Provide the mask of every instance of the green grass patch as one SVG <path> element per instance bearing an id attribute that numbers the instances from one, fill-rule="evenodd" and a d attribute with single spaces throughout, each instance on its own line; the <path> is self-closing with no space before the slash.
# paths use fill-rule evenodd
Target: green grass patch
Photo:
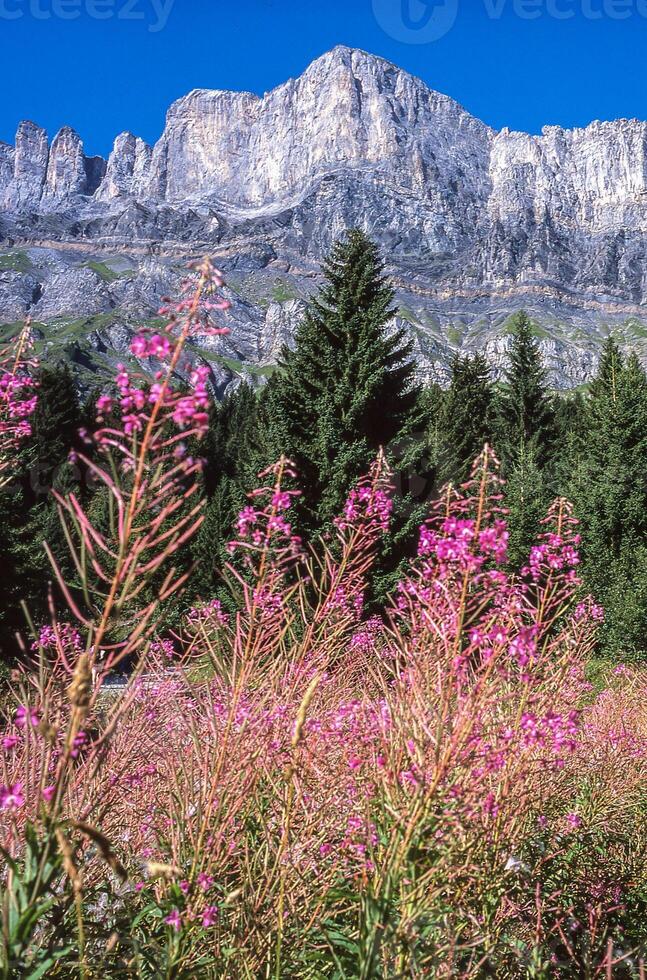
<path id="1" fill-rule="evenodd" d="M 32 270 L 33 266 L 26 252 L 19 250 L 12 250 L 0 255 L 0 271 L 13 271 L 21 273 L 27 273 Z"/>
<path id="2" fill-rule="evenodd" d="M 119 272 L 110 267 L 107 263 L 92 260 L 84 263 L 82 267 L 90 269 L 96 273 L 104 282 L 111 282 L 123 278 L 128 278 L 133 274 L 132 270 L 127 270 Z"/>
<path id="3" fill-rule="evenodd" d="M 288 284 L 283 280 L 277 279 L 271 291 L 271 296 L 274 302 L 281 304 L 289 301 L 298 298 L 298 293 Z"/>
<path id="4" fill-rule="evenodd" d="M 210 362 L 221 366 L 238 375 L 247 375 L 260 378 L 268 378 L 278 370 L 278 365 L 266 365 L 260 366 L 252 363 L 221 355 L 209 350 L 195 345 L 191 345 L 191 349 L 196 351 L 201 357 Z"/>
<path id="5" fill-rule="evenodd" d="M 547 339 L 551 337 L 551 333 L 543 326 L 532 319 L 530 325 L 531 334 L 538 339 Z M 502 331 L 504 335 L 512 335 L 515 331 L 515 322 L 516 316 L 511 316 L 505 322 Z"/>
<path id="6" fill-rule="evenodd" d="M 25 325 L 25 320 L 17 321 L 0 324 L 0 342 L 5 343 L 18 335 Z M 47 329 L 46 325 L 38 322 L 32 321 L 31 327 L 43 331 Z"/>
<path id="7" fill-rule="evenodd" d="M 637 339 L 643 339 L 647 338 L 647 324 L 636 319 L 631 319 L 626 322 L 625 327 L 626 330 L 629 335 Z"/>
<path id="8" fill-rule="evenodd" d="M 419 321 L 413 312 L 408 307 L 403 306 L 398 308 L 398 316 L 402 319 L 411 324 L 415 326 L 419 326 Z"/>

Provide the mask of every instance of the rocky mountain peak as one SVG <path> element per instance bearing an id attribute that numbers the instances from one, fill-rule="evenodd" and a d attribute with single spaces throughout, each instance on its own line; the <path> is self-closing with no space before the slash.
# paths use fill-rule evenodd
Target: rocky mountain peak
<path id="1" fill-rule="evenodd" d="M 495 332 L 512 311 L 526 305 L 548 324 L 575 324 L 586 333 L 594 323 L 640 322 L 647 317 L 647 123 L 636 120 L 598 121 L 572 131 L 551 124 L 535 135 L 505 129 L 497 132 L 411 74 L 360 49 L 338 46 L 315 60 L 301 75 L 263 94 L 197 88 L 169 107 L 163 132 L 153 147 L 128 131 L 117 136 L 108 160 L 85 156 L 80 134 L 65 126 L 49 144 L 45 131 L 31 121 L 20 124 L 14 146 L 0 143 L 0 237 L 25 247 L 42 242 L 60 247 L 54 291 L 46 272 L 7 274 L 5 306 L 14 313 L 34 295 L 49 317 L 61 303 L 69 243 L 97 252 L 93 263 L 102 269 L 101 254 L 156 255 L 162 263 L 207 250 L 228 267 L 257 275 L 280 268 L 291 280 L 284 303 L 275 299 L 286 287 L 269 285 L 273 321 L 286 333 L 285 318 L 295 310 L 330 245 L 347 227 L 358 226 L 372 234 L 382 247 L 420 352 L 437 371 L 447 350 L 471 344 L 476 335 L 496 360 L 505 340 Z M 71 295 L 84 307 L 93 291 L 108 309 L 149 312 L 165 278 L 133 259 L 135 272 L 123 279 L 120 272 L 85 271 L 69 278 Z M 241 305 L 245 337 L 258 324 L 271 333 L 264 306 Z M 552 360 L 565 355 L 562 334 L 550 347 Z M 580 377 L 571 357 L 567 374 L 569 382 Z M 257 348 L 250 339 L 244 357 Z"/>

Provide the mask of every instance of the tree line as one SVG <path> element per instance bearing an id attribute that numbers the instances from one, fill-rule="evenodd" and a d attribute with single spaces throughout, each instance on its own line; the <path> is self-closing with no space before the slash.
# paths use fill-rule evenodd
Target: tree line
<path id="1" fill-rule="evenodd" d="M 550 390 L 534 325 L 522 311 L 511 322 L 511 343 L 503 380 L 496 382 L 482 353 L 455 355 L 448 388 L 417 383 L 411 345 L 404 331 L 393 327 L 396 308 L 377 245 L 355 229 L 334 246 L 323 267 L 324 283 L 297 329 L 294 346 L 283 350 L 277 369 L 259 391 L 243 383 L 213 408 L 209 434 L 198 450 L 204 459 L 205 522 L 182 561 L 198 564 L 183 605 L 222 593 L 221 574 L 236 518 L 260 471 L 284 453 L 296 463 L 302 494 L 293 519 L 306 541 L 328 530 L 356 479 L 366 472 L 381 446 L 385 449 L 394 470 L 397 489 L 392 528 L 384 539 L 370 598 L 379 604 L 394 586 L 402 564 L 416 549 L 418 526 L 445 484 L 464 482 L 485 441 L 492 445 L 500 459 L 509 516 L 511 569 L 523 566 L 551 501 L 558 495 L 570 498 L 581 523 L 583 584 L 606 609 L 603 652 L 625 660 L 647 657 L 647 375 L 634 354 L 624 354 L 612 336 L 606 341 L 597 374 L 586 390 L 558 394 Z M 51 573 L 41 545 L 45 539 L 65 569 L 67 551 L 49 488 L 74 486 L 100 516 L 103 502 L 79 468 L 68 462 L 69 451 L 79 445 L 79 430 L 92 427 L 93 405 L 80 403 L 70 368 L 63 364 L 42 367 L 33 434 L 17 462 L 15 480 L 0 498 L 0 541 L 6 577 L 0 607 L 0 635 L 5 661 L 14 653 L 13 634 L 25 624 L 19 601 L 24 598 L 35 620 L 47 619 L 47 584 Z"/>

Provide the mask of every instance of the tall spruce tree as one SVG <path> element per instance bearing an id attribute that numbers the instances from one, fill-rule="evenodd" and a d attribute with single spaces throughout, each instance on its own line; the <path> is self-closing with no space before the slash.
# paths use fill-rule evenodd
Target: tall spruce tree
<path id="1" fill-rule="evenodd" d="M 588 428 L 580 471 L 574 473 L 569 495 L 575 500 L 577 514 L 581 522 L 583 541 L 583 570 L 587 586 L 606 608 L 606 645 L 609 650 L 624 656 L 644 655 L 647 650 L 647 514 L 647 378 L 635 355 L 630 356 L 625 363 L 615 341 L 611 339 L 605 346 L 597 377 L 591 385 L 588 419 Z"/>
<path id="2" fill-rule="evenodd" d="M 384 276 L 384 267 L 376 245 L 360 230 L 352 230 L 334 246 L 323 267 L 325 283 L 297 329 L 295 347 L 282 352 L 282 368 L 269 395 L 272 418 L 270 440 L 295 461 L 304 491 L 301 519 L 306 531 L 320 528 L 339 512 L 349 488 L 368 468 L 380 446 L 386 447 L 406 429 L 407 423 L 416 406 L 417 392 L 413 384 L 414 368 L 410 359 L 411 347 L 402 330 L 389 329 L 394 313 L 394 293 Z"/>
<path id="3" fill-rule="evenodd" d="M 441 484 L 449 482 L 460 484 L 468 479 L 474 461 L 481 452 L 485 443 L 492 443 L 494 394 L 487 361 L 481 353 L 470 356 L 457 356 L 453 359 L 451 382 L 445 397 L 441 415 L 442 420 L 441 427 L 442 432 L 439 469 L 439 479 Z"/>
<path id="4" fill-rule="evenodd" d="M 68 365 L 63 363 L 54 366 L 41 368 L 38 378 L 37 406 L 31 420 L 32 434 L 24 453 L 28 479 L 27 494 L 32 502 L 41 502 L 46 499 L 56 480 L 60 470 L 66 466 L 70 450 L 78 444 L 82 415 L 74 377 Z"/>
<path id="5" fill-rule="evenodd" d="M 556 427 L 553 400 L 549 392 L 540 347 L 530 320 L 522 310 L 515 318 L 512 325 L 513 335 L 504 382 L 499 397 L 499 418 L 497 446 L 502 461 L 503 473 L 507 481 L 506 502 L 510 512 L 511 537 L 510 560 L 514 568 L 524 563 L 540 529 L 540 520 L 549 505 L 555 489 L 555 478 L 552 467 L 556 442 Z"/>
<path id="6" fill-rule="evenodd" d="M 539 470 L 543 470 L 552 455 L 555 436 L 555 421 L 552 400 L 547 387 L 546 375 L 540 348 L 530 320 L 523 310 L 516 316 L 512 325 L 512 341 L 500 403 L 502 428 L 500 452 L 504 462 L 513 461 L 519 452 L 532 452 Z"/>

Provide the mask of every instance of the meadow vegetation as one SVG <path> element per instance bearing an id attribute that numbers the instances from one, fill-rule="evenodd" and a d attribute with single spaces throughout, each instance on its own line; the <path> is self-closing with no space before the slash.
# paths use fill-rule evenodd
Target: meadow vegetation
<path id="1" fill-rule="evenodd" d="M 502 461 L 522 497 L 514 513 L 493 449 L 479 445 L 470 466 L 443 450 L 440 473 L 458 478 L 405 513 L 395 493 L 392 460 L 375 445 L 370 398 L 391 399 L 394 437 L 404 433 L 414 407 L 402 336 L 382 333 L 391 302 L 383 285 L 350 290 L 378 314 L 368 326 L 352 318 L 358 384 L 338 387 L 340 417 L 316 418 L 347 318 L 325 319 L 333 297 L 312 312 L 270 393 L 287 445 L 250 485 L 220 561 L 218 595 L 190 558 L 210 518 L 200 447 L 211 437 L 208 368 L 189 361 L 189 339 L 222 332 L 222 278 L 207 260 L 196 267 L 179 300 L 162 309 L 167 327 L 142 330 L 133 341 L 132 356 L 156 365 L 154 376 L 120 368 L 112 390 L 102 392 L 73 449 L 72 465 L 93 477 L 91 495 L 66 482 L 52 490 L 61 535 L 45 542 L 55 584 L 5 687 L 0 765 L 0 844 L 3 854 L 0 972 L 3 977 L 360 977 L 644 977 L 647 942 L 647 679 L 641 665 L 620 660 L 590 675 L 606 613 L 581 576 L 583 536 L 573 505 L 561 495 L 524 523 L 522 465 L 545 474 L 550 456 L 538 435 L 555 424 L 549 397 L 535 398 L 541 374 L 511 375 L 504 423 L 526 454 Z M 15 458 L 29 441 L 38 398 L 26 329 L 4 350 L 0 386 L 0 480 L 11 485 Z M 304 401 L 297 419 L 280 412 L 289 378 L 310 379 L 314 411 Z M 611 380 L 598 394 L 607 408 L 619 404 L 618 362 L 607 358 Z M 322 341 L 321 388 L 313 384 L 317 330 Z M 382 371 L 369 373 L 368 339 L 382 355 Z M 461 384 L 473 383 L 474 365 L 462 364 Z M 108 682 L 122 668 L 127 680 L 116 692 Z M 520 330 L 519 360 L 534 347 Z M 340 460 L 331 450 L 335 437 L 347 450 Z M 415 520 L 414 546 L 401 544 Z M 303 435 L 319 439 L 318 458 Z"/>

